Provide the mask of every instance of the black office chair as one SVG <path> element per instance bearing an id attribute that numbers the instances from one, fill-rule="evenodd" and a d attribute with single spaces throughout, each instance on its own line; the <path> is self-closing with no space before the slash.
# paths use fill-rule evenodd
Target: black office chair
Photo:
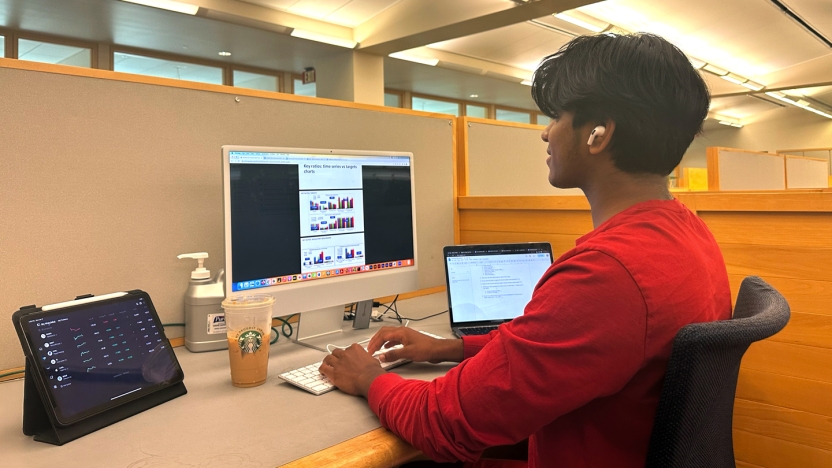
<path id="1" fill-rule="evenodd" d="M 683 327 L 675 338 L 651 436 L 646 464 L 646 468 L 710 468 L 735 467 L 732 433 L 733 406 L 741 359 L 751 343 L 770 337 L 785 327 L 790 317 L 790 308 L 783 296 L 759 277 L 746 277 L 741 284 L 732 320 L 693 324 Z"/>

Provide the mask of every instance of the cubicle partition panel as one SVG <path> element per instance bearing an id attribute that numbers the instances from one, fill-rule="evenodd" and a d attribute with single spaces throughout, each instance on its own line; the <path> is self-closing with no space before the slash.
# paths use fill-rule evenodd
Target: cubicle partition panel
<path id="1" fill-rule="evenodd" d="M 708 147 L 707 152 L 708 191 L 773 191 L 786 189 L 786 171 L 784 155 L 761 152 L 719 147 Z"/>
<path id="2" fill-rule="evenodd" d="M 467 191 L 463 194 L 475 196 L 525 196 L 584 195 L 580 189 L 556 189 L 548 183 L 547 144 L 541 140 L 541 134 L 546 127 L 542 126 L 466 117 L 461 117 L 459 124 L 462 145 L 463 157 L 467 162 Z"/>
<path id="3" fill-rule="evenodd" d="M 456 124 L 452 116 L 123 74 L 119 73 L 0 59 L 0 141 L 2 145 L 0 196 L 0 309 L 7 317 L 0 322 L 0 370 L 22 365 L 23 359 L 9 316 L 22 305 L 55 303 L 86 293 L 98 294 L 140 288 L 149 292 L 164 322 L 183 322 L 183 297 L 193 265 L 176 259 L 177 254 L 204 250 L 211 254 L 206 266 L 215 273 L 224 266 L 221 149 L 222 144 L 367 150 L 406 151 L 414 153 L 419 280 L 420 289 L 445 285 L 440 249 L 453 242 L 453 169 Z M 179 336 L 181 330 L 171 329 L 169 335 Z"/>
<path id="4" fill-rule="evenodd" d="M 786 189 L 801 189 L 828 188 L 829 161 L 825 159 L 791 155 L 785 155 Z"/>
<path id="5" fill-rule="evenodd" d="M 832 192 L 722 193 L 707 192 L 677 193 L 676 197 L 700 216 L 713 232 L 725 259 L 735 300 L 741 279 L 750 275 L 761 276 L 785 295 L 792 309 L 792 320 L 783 331 L 769 339 L 752 345 L 743 361 L 736 398 L 734 418 L 735 449 L 738 466 L 772 468 L 799 466 L 832 466 L 832 353 L 832 262 Z M 558 255 L 574 246 L 574 240 L 592 229 L 589 207 L 585 199 L 577 197 L 468 197 L 458 198 L 460 235 L 463 242 L 549 241 Z"/>

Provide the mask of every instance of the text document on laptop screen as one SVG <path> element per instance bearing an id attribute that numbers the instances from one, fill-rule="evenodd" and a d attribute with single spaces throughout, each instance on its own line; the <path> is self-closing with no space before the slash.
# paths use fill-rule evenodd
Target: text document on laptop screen
<path id="1" fill-rule="evenodd" d="M 534 287 L 545 271 L 550 267 L 552 261 L 549 253 L 493 254 L 480 255 L 468 253 L 464 255 L 446 257 L 447 269 L 454 323 L 512 319 L 520 315 L 531 298 Z"/>

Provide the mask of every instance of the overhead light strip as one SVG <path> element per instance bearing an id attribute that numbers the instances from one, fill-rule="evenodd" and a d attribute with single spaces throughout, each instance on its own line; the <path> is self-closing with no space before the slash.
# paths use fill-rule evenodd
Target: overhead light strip
<path id="1" fill-rule="evenodd" d="M 176 12 L 195 16 L 199 9 L 199 6 L 171 0 L 122 0 L 125 2 L 137 4 Z"/>
<path id="2" fill-rule="evenodd" d="M 766 92 L 765 94 L 773 98 L 794 106 L 798 107 L 816 114 L 827 118 L 832 119 L 832 114 L 823 111 L 819 109 L 814 108 L 807 102 L 803 100 L 795 100 L 781 92 Z"/>

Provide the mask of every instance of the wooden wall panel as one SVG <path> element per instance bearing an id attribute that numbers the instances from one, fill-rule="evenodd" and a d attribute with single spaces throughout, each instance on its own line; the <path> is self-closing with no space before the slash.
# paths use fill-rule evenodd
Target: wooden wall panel
<path id="1" fill-rule="evenodd" d="M 735 429 L 733 433 L 736 459 L 766 468 L 822 468 L 832 466 L 832 452 L 800 444 L 769 437 L 741 430 Z"/>
<path id="2" fill-rule="evenodd" d="M 766 277 L 768 282 L 786 297 L 792 310 L 812 314 L 832 316 L 832 282 L 818 281 L 812 279 L 794 278 Z M 735 300 L 742 280 L 747 275 L 733 274 L 729 271 L 729 280 L 732 292 Z"/>
<path id="3" fill-rule="evenodd" d="M 832 384 L 832 368 L 829 364 L 832 360 L 832 349 L 814 347 L 769 340 L 754 343 L 745 354 L 742 365 L 746 369 L 819 381 Z"/>
<path id="4" fill-rule="evenodd" d="M 792 212 L 782 213 L 738 212 L 700 212 L 699 216 L 703 219 L 719 243 L 727 243 L 751 245 L 796 246 L 815 247 L 832 247 L 832 217 L 827 213 L 798 213 Z M 801 229 L 786 229 L 785 226 L 799 226 Z"/>
<path id="5" fill-rule="evenodd" d="M 764 436 L 808 446 L 832 452 L 832 419 L 824 416 L 789 409 L 742 399 L 737 399 L 735 403 L 734 420 L 736 426 L 745 428 L 746 432 L 750 432 Z"/>
<path id="6" fill-rule="evenodd" d="M 522 232 L 572 234 L 578 237 L 587 233 L 593 229 L 592 219 L 589 211 L 563 211 L 554 213 L 550 211 L 534 210 L 523 211 L 515 210 L 463 210 L 460 214 L 461 229 L 498 232 Z"/>
<path id="7" fill-rule="evenodd" d="M 821 415 L 832 418 L 832 384 L 815 380 L 805 379 L 741 368 L 737 388 L 736 398 Z M 735 429 L 746 429 L 735 425 Z"/>
<path id="8" fill-rule="evenodd" d="M 719 243 L 729 273 L 748 276 L 753 275 L 764 277 L 803 278 L 824 281 L 832 281 L 832 248 L 821 248 L 786 246 L 756 246 L 752 245 Z"/>
<path id="9" fill-rule="evenodd" d="M 572 235 L 552 234 L 513 232 L 476 231 L 463 230 L 460 232 L 461 244 L 468 244 L 506 243 L 525 242 L 549 242 L 552 247 L 554 257 L 556 258 L 574 247 L 578 236 Z"/>

